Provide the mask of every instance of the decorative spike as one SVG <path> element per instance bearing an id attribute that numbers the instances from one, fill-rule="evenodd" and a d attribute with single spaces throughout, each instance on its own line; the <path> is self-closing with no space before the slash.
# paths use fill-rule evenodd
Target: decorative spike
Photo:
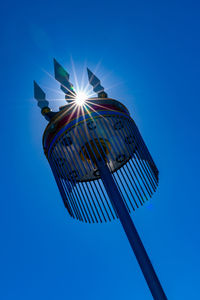
<path id="1" fill-rule="evenodd" d="M 46 99 L 46 96 L 44 92 L 36 82 L 34 80 L 34 98 L 38 101 L 38 105 L 41 109 L 46 108 L 48 107 L 49 103 Z"/>
<path id="2" fill-rule="evenodd" d="M 106 98 L 107 96 L 107 95 L 104 91 L 104 86 L 103 88 L 100 81 L 87 67 L 88 77 L 90 83 L 93 87 L 93 91 L 97 93 L 98 95 L 98 97 L 102 98 Z"/>
<path id="3" fill-rule="evenodd" d="M 61 90 L 65 93 L 67 97 L 65 98 L 72 98 L 75 96 L 75 92 L 72 83 L 70 83 L 69 79 L 69 75 L 67 71 L 57 62 L 55 58 L 54 59 L 54 66 L 55 78 L 61 85 Z"/>
<path id="4" fill-rule="evenodd" d="M 63 84 L 67 81 L 69 81 L 69 75 L 67 71 L 57 62 L 55 58 L 54 59 L 54 65 L 55 79 L 61 83 Z"/>

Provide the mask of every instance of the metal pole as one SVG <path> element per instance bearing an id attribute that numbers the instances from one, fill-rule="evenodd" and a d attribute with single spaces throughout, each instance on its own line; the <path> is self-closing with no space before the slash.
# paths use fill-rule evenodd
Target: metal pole
<path id="1" fill-rule="evenodd" d="M 145 249 L 139 236 L 132 220 L 128 212 L 121 196 L 112 176 L 107 165 L 105 161 L 98 161 L 97 163 L 100 173 L 102 181 L 112 204 L 116 211 L 126 234 L 134 253 L 142 271 L 150 290 L 152 295 L 155 300 L 166 300 L 167 298 L 165 294 L 158 278 L 153 267 Z"/>

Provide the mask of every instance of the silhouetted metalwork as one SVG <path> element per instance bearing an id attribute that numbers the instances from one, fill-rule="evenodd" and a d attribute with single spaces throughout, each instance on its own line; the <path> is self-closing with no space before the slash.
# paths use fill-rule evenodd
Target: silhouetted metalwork
<path id="1" fill-rule="evenodd" d="M 130 116 L 128 109 L 118 101 L 107 97 L 99 79 L 88 69 L 89 80 L 99 97 L 87 99 L 84 105 L 75 109 L 72 103 L 74 99 L 65 99 L 69 101 L 63 108 L 52 117 L 43 135 L 43 143 L 44 151 L 52 170 L 64 203 L 71 217 L 75 218 L 81 221 L 90 223 L 108 221 L 119 218 L 125 231 L 154 299 L 166 299 L 166 297 L 130 216 L 130 212 L 143 205 L 155 192 L 158 184 L 158 170 L 148 150 L 134 121 Z M 69 80 L 69 75 L 54 59 L 55 77 L 61 84 L 61 89 L 72 97 L 76 95 Z M 45 94 L 35 85 L 36 91 L 35 95 L 37 100 L 46 101 Z"/>
<path id="2" fill-rule="evenodd" d="M 74 89 L 72 84 L 69 80 L 69 75 L 65 69 L 54 59 L 54 68 L 55 78 L 61 85 L 60 87 L 63 92 L 64 92 L 66 96 L 70 98 L 74 96 L 75 94 Z"/>
<path id="3" fill-rule="evenodd" d="M 93 86 L 93 91 L 98 94 L 98 97 L 102 98 L 106 98 L 107 96 L 107 95 L 104 90 L 104 89 L 101 84 L 100 80 L 87 68 L 88 76 L 90 84 Z"/>

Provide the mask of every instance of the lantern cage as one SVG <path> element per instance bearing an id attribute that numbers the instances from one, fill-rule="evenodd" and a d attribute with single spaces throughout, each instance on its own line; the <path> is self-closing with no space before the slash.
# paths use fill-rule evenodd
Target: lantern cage
<path id="1" fill-rule="evenodd" d="M 93 98 L 87 100 L 84 106 L 75 108 L 72 104 L 66 105 L 50 122 L 46 128 L 43 137 L 43 145 L 45 154 L 52 170 L 59 189 L 65 206 L 72 217 L 85 222 L 97 222 L 110 221 L 118 217 L 103 185 L 98 168 L 98 161 L 102 160 L 105 161 L 110 171 L 123 199 L 125 205 L 129 213 L 145 203 L 152 195 L 155 191 L 158 184 L 158 170 L 146 146 L 134 121 L 130 116 L 129 112 L 125 106 L 116 100 L 108 98 Z"/>

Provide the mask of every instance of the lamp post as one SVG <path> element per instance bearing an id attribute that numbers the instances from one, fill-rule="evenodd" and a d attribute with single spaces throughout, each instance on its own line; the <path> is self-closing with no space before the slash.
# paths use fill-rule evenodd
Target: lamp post
<path id="1" fill-rule="evenodd" d="M 69 103 L 52 116 L 44 132 L 43 139 L 43 145 L 44 151 L 54 175 L 64 203 L 70 215 L 78 220 L 90 223 L 108 221 L 119 218 L 154 299 L 158 300 L 167 299 L 149 258 L 130 216 L 130 212 L 143 205 L 152 195 L 158 184 L 158 170 L 145 144 L 135 123 L 131 117 L 127 108 L 120 102 L 107 96 L 99 80 L 92 72 L 88 70 L 89 79 L 94 91 L 98 94 L 98 97 L 88 99 L 80 106 L 73 105 L 76 97 L 74 89 L 68 89 L 73 86 L 69 81 L 69 76 L 67 72 L 58 75 L 61 66 L 54 59 L 55 77 L 61 84 L 62 91 L 67 86 L 66 98 Z M 45 96 L 38 97 L 39 86 L 35 85 L 35 96 L 38 101 L 46 101 Z"/>

